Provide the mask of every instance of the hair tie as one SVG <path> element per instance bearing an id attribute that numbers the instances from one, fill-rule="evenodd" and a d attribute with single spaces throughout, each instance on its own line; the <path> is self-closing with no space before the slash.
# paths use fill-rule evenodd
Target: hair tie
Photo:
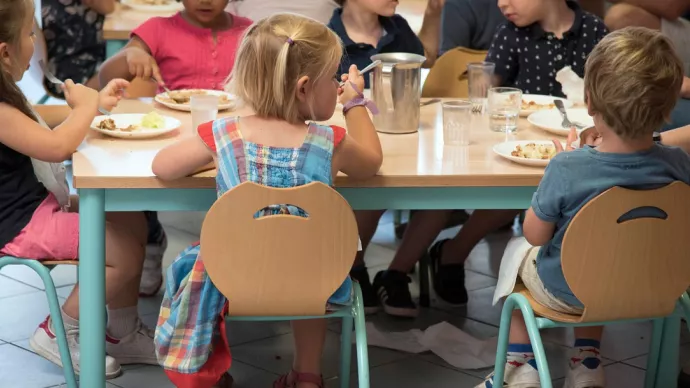
<path id="1" fill-rule="evenodd" d="M 290 46 L 293 46 L 295 42 L 294 41 L 292 38 L 288 37 L 286 41 Z"/>

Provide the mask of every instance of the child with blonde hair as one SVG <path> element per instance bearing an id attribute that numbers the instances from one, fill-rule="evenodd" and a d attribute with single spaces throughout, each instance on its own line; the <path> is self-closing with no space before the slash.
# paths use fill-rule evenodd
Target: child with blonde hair
<path id="1" fill-rule="evenodd" d="M 549 309 L 568 314 L 582 314 L 583 306 L 566 283 L 561 264 L 561 246 L 569 223 L 585 204 L 608 189 L 617 186 L 641 190 L 658 188 L 678 180 L 690 184 L 690 156 L 681 149 L 655 143 L 653 133 L 668 119 L 679 95 L 683 78 L 683 66 L 669 40 L 659 33 L 645 28 L 628 28 L 608 34 L 591 52 L 585 66 L 585 100 L 600 137 L 599 145 L 559 153 L 549 162 L 524 221 L 524 236 L 532 248 L 511 259 L 521 262 L 517 274 L 502 274 L 510 277 L 519 276 L 536 301 Z M 566 376 L 565 387 L 604 387 L 606 383 L 599 353 L 603 327 L 579 327 L 575 329 L 575 341 Z M 532 348 L 522 314 L 517 309 L 512 315 L 504 387 L 540 387 L 540 381 Z M 493 375 L 476 388 L 494 387 Z M 498 297 L 512 290 L 497 290 Z M 636 217 L 650 216 L 645 212 L 639 212 Z M 560 141 L 553 141 L 561 151 Z M 576 138 L 574 128 L 570 139 Z"/>
<path id="2" fill-rule="evenodd" d="M 311 19 L 289 14 L 278 14 L 258 22 L 248 30 L 239 48 L 228 90 L 237 96 L 253 113 L 247 116 L 222 118 L 193 128 L 194 135 L 160 151 L 153 161 L 153 172 L 162 179 L 169 180 L 187 176 L 215 160 L 218 168 L 217 181 L 218 195 L 246 181 L 282 188 L 298 186 L 317 181 L 331 185 L 338 171 L 362 180 L 374 176 L 382 163 L 382 151 L 376 131 L 366 109 L 367 101 L 363 96 L 364 80 L 354 65 L 341 80 L 347 81 L 341 89 L 337 75 L 342 53 L 340 39 L 324 25 Z M 227 386 L 231 380 L 225 373 L 231 362 L 221 314 L 228 302 L 210 281 L 198 256 L 200 248 L 197 244 L 182 252 L 170 268 L 155 339 L 158 357 L 170 378 L 178 387 Z M 323 387 L 320 361 L 326 333 L 326 320 L 318 319 L 292 322 L 296 349 L 293 370 L 276 381 L 273 387 Z M 314 122 L 328 120 L 333 115 L 337 98 L 342 104 L 348 130 L 335 126 L 318 125 Z M 329 303 L 346 304 L 350 302 L 351 280 L 347 278 L 339 290 L 329 299 Z M 262 210 L 263 216 L 285 212 L 305 217 L 303 210 L 281 205 Z M 192 305 L 205 307 L 192 310 Z"/>
<path id="3" fill-rule="evenodd" d="M 128 82 L 118 79 L 112 81 L 100 92 L 67 79 L 62 88 L 72 113 L 59 125 L 51 131 L 32 109 L 16 83 L 20 81 L 28 67 L 34 51 L 34 6 L 31 0 L 0 0 L 0 115 L 2 122 L 0 128 L 0 257 L 5 255 L 34 260 L 79 260 L 79 214 L 75 211 L 76 201 L 71 204 L 62 161 L 68 159 L 84 139 L 99 107 L 109 110 L 115 106 Z M 108 213 L 106 217 L 105 238 L 105 299 L 108 311 L 105 364 L 106 378 L 116 377 L 121 371 L 120 363 L 143 363 L 156 364 L 152 331 L 142 325 L 137 312 L 139 279 L 141 275 L 147 229 L 143 214 L 139 213 Z M 75 371 L 79 373 L 79 285 L 77 284 L 63 305 L 61 317 L 47 318 L 36 330 L 30 340 L 30 345 L 36 353 L 54 363 L 62 365 L 52 318 L 63 321 Z"/>

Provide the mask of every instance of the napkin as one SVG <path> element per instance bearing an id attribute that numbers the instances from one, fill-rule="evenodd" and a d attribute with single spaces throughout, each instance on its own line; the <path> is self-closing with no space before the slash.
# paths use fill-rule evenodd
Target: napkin
<path id="1" fill-rule="evenodd" d="M 556 72 L 556 81 L 560 83 L 562 88 L 563 93 L 567 96 L 567 98 L 575 104 L 584 104 L 584 80 L 577 75 L 571 68 L 569 65 Z"/>

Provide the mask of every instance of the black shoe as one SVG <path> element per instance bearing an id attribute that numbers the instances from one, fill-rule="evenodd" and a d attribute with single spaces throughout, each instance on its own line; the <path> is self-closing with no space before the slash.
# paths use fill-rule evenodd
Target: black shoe
<path id="1" fill-rule="evenodd" d="M 429 261 L 431 277 L 434 290 L 437 296 L 447 303 L 455 305 L 465 305 L 468 301 L 468 295 L 465 286 L 465 275 L 464 264 L 453 264 L 443 265 L 440 263 L 441 259 L 442 247 L 447 240 L 442 240 L 437 242 L 430 248 L 429 253 L 430 260 Z"/>
<path id="2" fill-rule="evenodd" d="M 380 309 L 379 302 L 375 291 L 370 281 L 368 272 L 366 266 L 354 267 L 350 272 L 351 278 L 359 283 L 362 292 L 364 311 L 366 315 L 377 313 Z"/>
<path id="3" fill-rule="evenodd" d="M 685 368 L 685 366 L 680 372 L 678 380 L 678 388 L 690 388 L 690 374 L 686 373 Z"/>
<path id="4" fill-rule="evenodd" d="M 398 317 L 416 317 L 419 311 L 412 299 L 408 284 L 412 281 L 407 274 L 401 272 L 388 270 L 389 271 L 381 271 L 376 274 L 374 281 L 374 288 L 380 300 L 384 310 L 387 314 Z"/>

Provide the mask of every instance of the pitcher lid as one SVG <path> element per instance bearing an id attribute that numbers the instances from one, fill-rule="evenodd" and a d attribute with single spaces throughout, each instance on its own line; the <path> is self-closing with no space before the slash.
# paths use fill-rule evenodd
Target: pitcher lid
<path id="1" fill-rule="evenodd" d="M 371 61 L 380 60 L 384 63 L 393 64 L 418 64 L 420 65 L 426 61 L 425 57 L 421 55 L 408 53 L 384 53 L 382 54 L 378 54 L 371 56 Z"/>

